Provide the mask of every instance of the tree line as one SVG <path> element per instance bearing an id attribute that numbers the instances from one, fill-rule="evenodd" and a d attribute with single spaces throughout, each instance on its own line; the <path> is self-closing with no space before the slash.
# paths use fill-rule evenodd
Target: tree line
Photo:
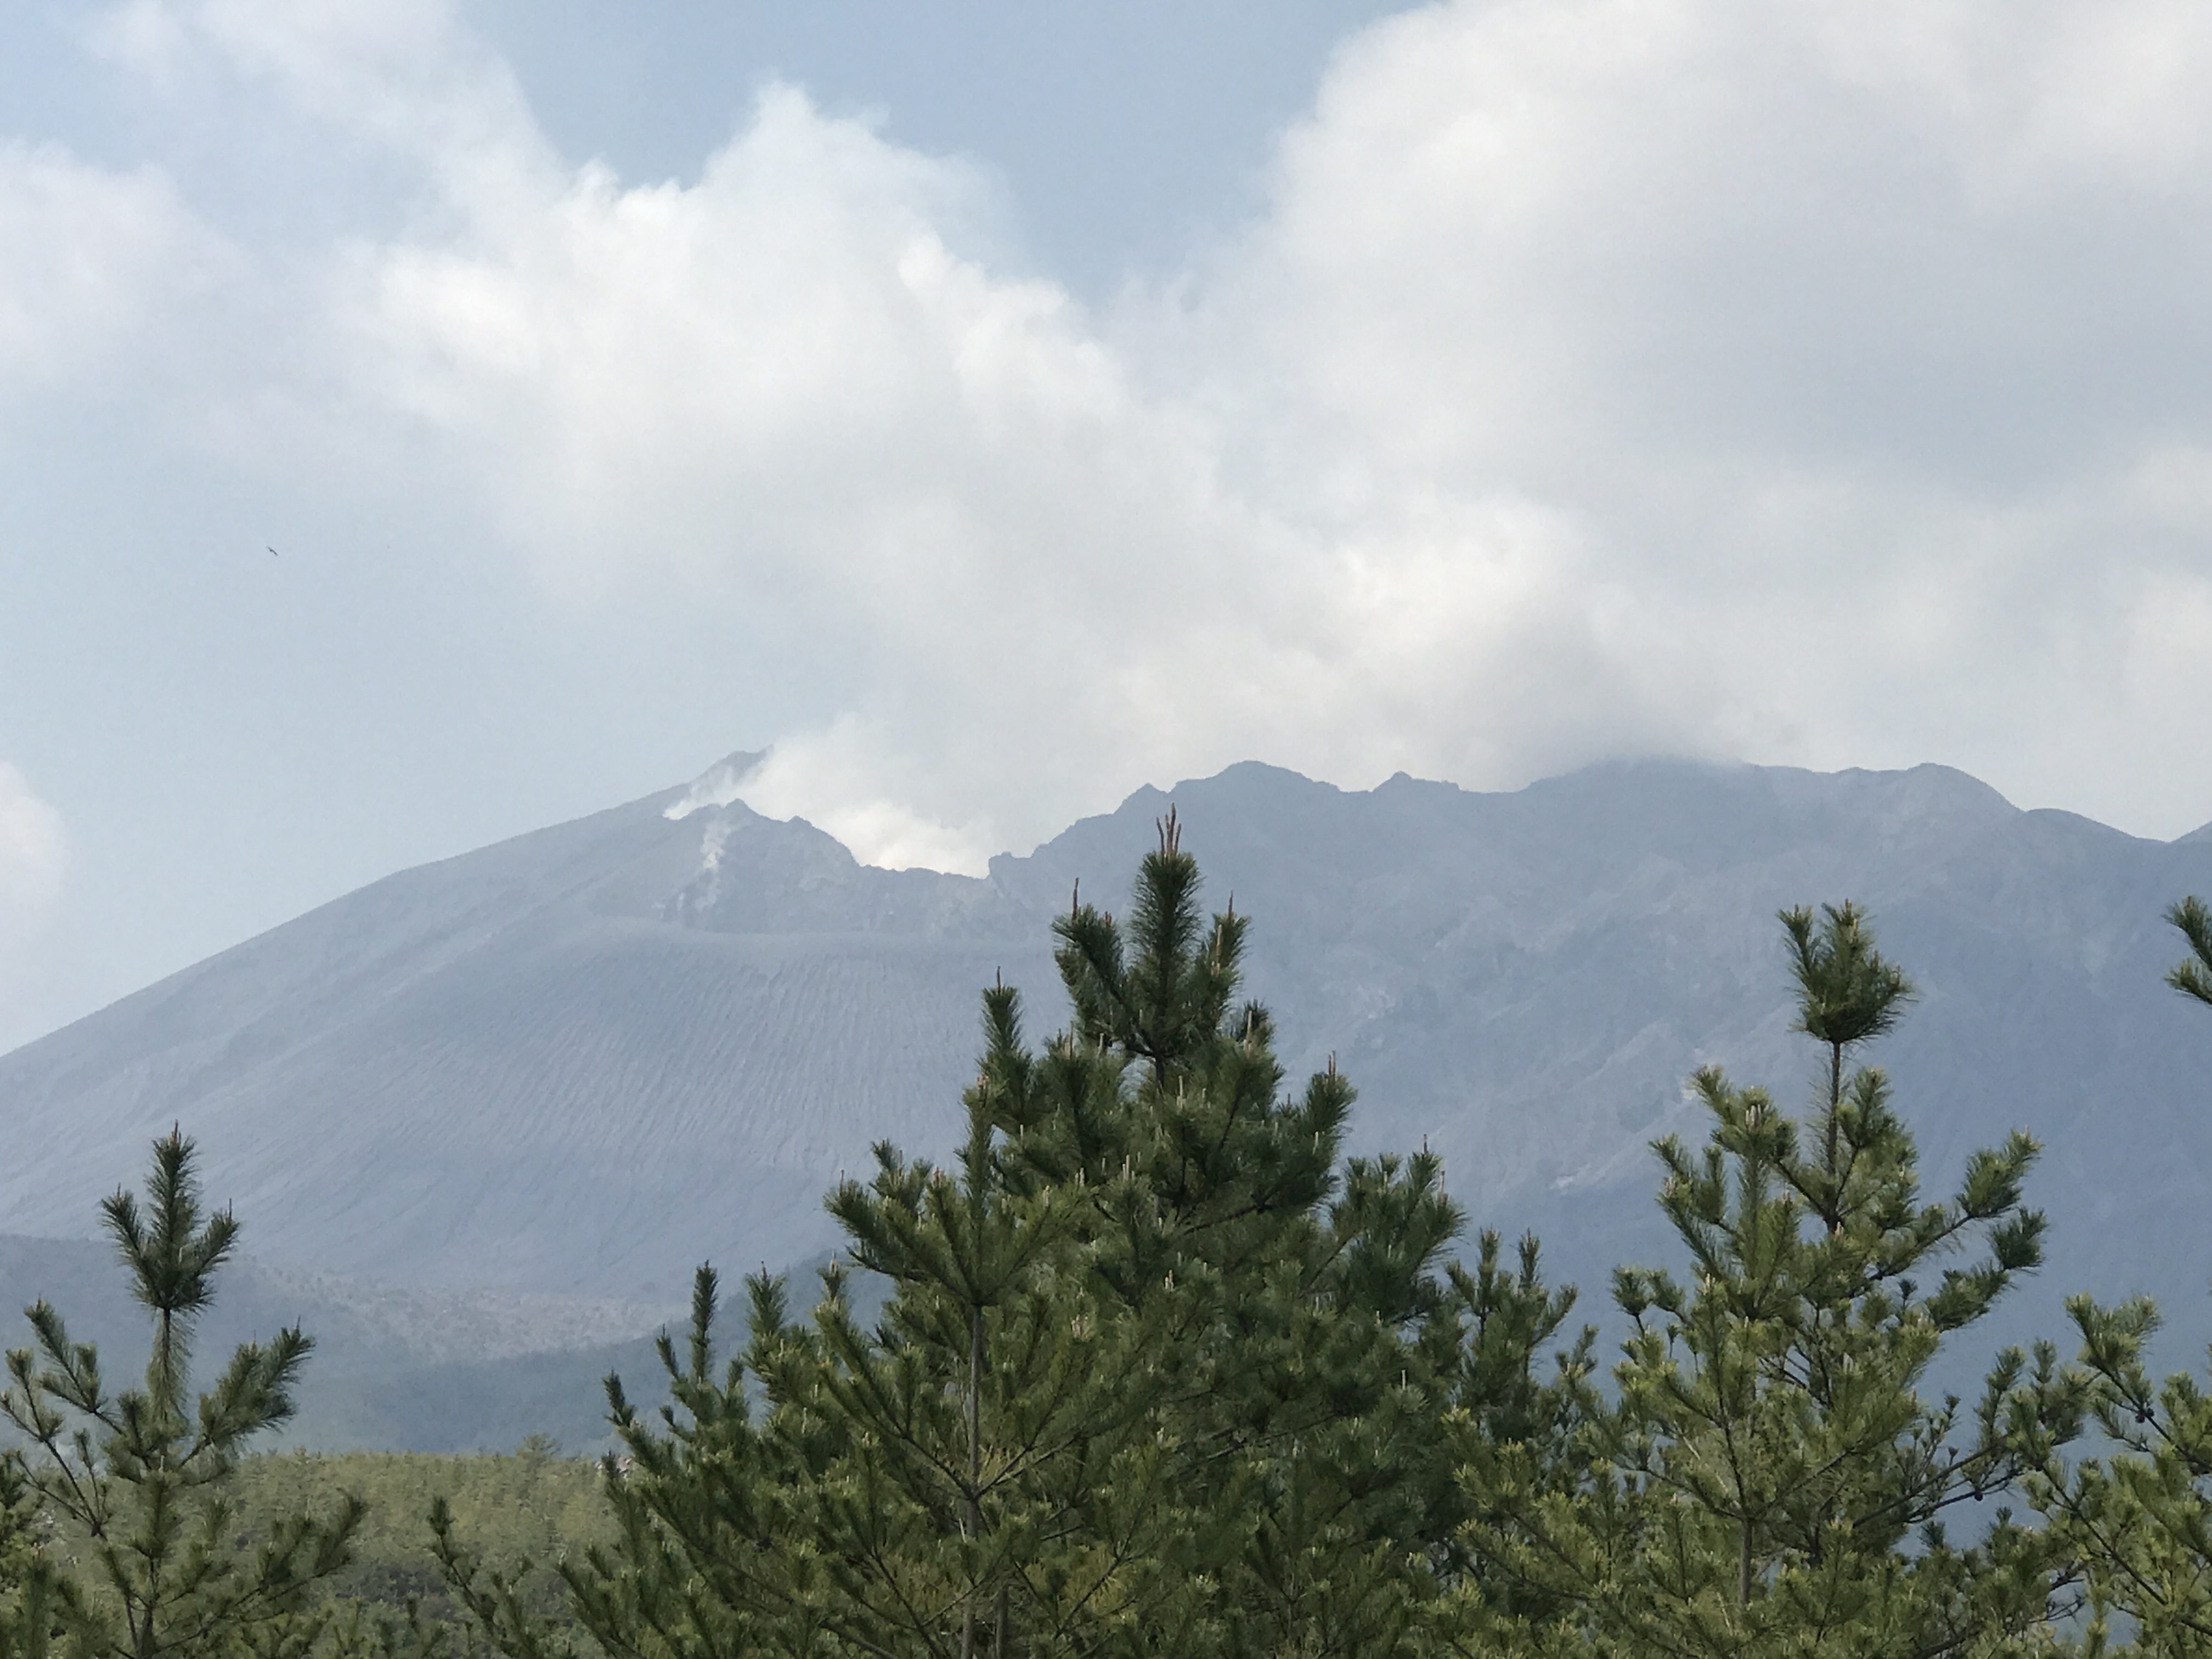
<path id="1" fill-rule="evenodd" d="M 1906 1113 L 1865 1052 L 1908 1011 L 1914 988 L 1850 903 L 1780 916 L 1800 1031 L 1822 1059 L 1817 1095 L 1801 1113 L 1711 1067 L 1690 1080 L 1705 1133 L 1654 1144 L 1676 1266 L 1617 1269 L 1610 1290 L 1628 1334 L 1608 1367 L 1531 1239 L 1467 1231 L 1434 1155 L 1347 1156 L 1353 1086 L 1334 1063 L 1290 1091 L 1267 1009 L 1240 996 L 1246 917 L 1201 910 L 1199 872 L 1170 811 L 1122 919 L 1078 901 L 1054 925 L 1069 1023 L 1033 1043 L 1015 990 L 992 986 L 957 1156 L 941 1166 L 879 1144 L 873 1173 L 828 1195 L 846 1243 L 806 1309 L 779 1276 L 746 1279 L 736 1329 L 717 1274 L 699 1270 L 689 1329 L 659 1341 L 673 1404 L 647 1414 L 607 1380 L 617 1453 L 595 1474 L 593 1516 L 528 1556 L 500 1547 L 497 1521 L 436 1491 L 422 1519 L 434 1603 L 343 1593 L 372 1522 L 343 1460 L 301 1460 L 279 1480 L 247 1449 L 284 1420 L 311 1342 L 297 1329 L 240 1349 L 195 1392 L 191 1335 L 237 1236 L 228 1212 L 206 1212 L 186 1138 L 158 1141 L 144 1200 L 118 1192 L 103 1215 L 155 1333 L 145 1376 L 118 1393 L 44 1303 L 0 1401 L 18 1437 L 0 1463 L 0 1659 L 451 1656 L 637 1659 L 1045 1659 L 1045 1656 L 1925 1656 L 2212 1654 L 2212 1395 L 2191 1375 L 2151 1375 L 2152 1305 L 2071 1300 L 2069 1338 L 1998 1351 L 1971 1398 L 1934 1393 L 1928 1378 L 2044 1254 L 2045 1218 L 2025 1197 L 2039 1146 L 2025 1132 L 1972 1155 L 1953 1190 L 1924 1191 Z M 2190 951 L 2169 982 L 2212 1006 L 2212 911 L 2191 897 L 2169 913 Z M 887 1287 L 879 1314 L 855 1312 L 860 1273 Z"/>

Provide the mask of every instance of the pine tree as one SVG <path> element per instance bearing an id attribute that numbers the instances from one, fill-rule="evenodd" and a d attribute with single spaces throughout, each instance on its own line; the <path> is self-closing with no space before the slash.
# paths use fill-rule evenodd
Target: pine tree
<path id="1" fill-rule="evenodd" d="M 616 1376 L 606 1379 L 611 1420 L 625 1450 L 603 1461 L 603 1474 L 619 1541 L 557 1565 L 579 1626 L 603 1651 L 638 1659 L 714 1659 L 748 1654 L 806 1654 L 836 1650 L 807 1498 L 826 1461 L 785 1422 L 773 1433 L 755 1422 L 747 1370 L 762 1364 L 762 1342 L 715 1372 L 720 1281 L 710 1265 L 696 1273 L 689 1335 L 682 1357 L 665 1331 L 656 1346 L 673 1396 L 659 1428 L 641 1419 Z M 459 1534 L 449 1506 L 440 1498 L 429 1510 L 434 1555 L 452 1592 L 495 1649 L 516 1659 L 550 1659 L 577 1650 L 572 1633 L 525 1606 L 516 1577 L 488 1567 Z M 781 1284 L 763 1275 L 749 1281 L 756 1331 L 775 1334 L 786 1328 Z"/>
<path id="2" fill-rule="evenodd" d="M 702 1273 L 687 1357 L 662 1345 L 677 1405 L 656 1427 L 610 1389 L 627 1461 L 609 1476 L 623 1542 L 566 1569 L 580 1620 L 604 1649 L 640 1659 L 708 1659 L 743 1653 L 975 1655 L 1400 1654 L 1426 1640 L 1442 1591 L 1471 1568 L 1455 1536 L 1469 1504 L 1452 1474 L 1445 1419 L 1457 1410 L 1475 1432 L 1556 1432 L 1561 1395 L 1528 1376 L 1571 1299 L 1543 1288 L 1528 1245 L 1517 1273 L 1500 1268 L 1492 1237 L 1474 1272 L 1438 1266 L 1461 1222 L 1434 1157 L 1346 1158 L 1341 1142 L 1353 1091 L 1333 1062 L 1288 1097 L 1266 1009 L 1237 1000 L 1246 921 L 1231 907 L 1207 921 L 1198 907 L 1199 875 L 1171 812 L 1139 871 L 1127 923 L 1077 899 L 1054 926 L 1072 1020 L 1038 1050 L 1027 1046 L 1017 993 L 1000 984 L 984 994 L 984 1046 L 958 1158 L 942 1170 L 880 1146 L 873 1179 L 842 1184 L 828 1200 L 848 1239 L 811 1321 L 792 1319 L 780 1280 L 755 1279 L 745 1351 L 714 1373 L 715 1282 Z M 471 1560 L 446 1521 L 441 1541 L 451 1582 L 507 1653 L 542 1659 L 561 1645 Z M 852 1273 L 879 1275 L 890 1296 L 872 1327 L 851 1311 Z"/>
<path id="3" fill-rule="evenodd" d="M 2093 1609 L 2089 1636 L 2092 1650 L 2103 1647 L 2109 1615 L 2116 1611 L 2135 1627 L 2131 1650 L 2157 1656 L 2212 1656 L 2212 1394 L 2185 1371 L 2154 1381 L 2146 1361 L 2146 1347 L 2162 1323 L 2154 1304 L 2142 1297 L 2110 1308 L 2078 1296 L 2067 1304 L 2081 1338 L 2081 1361 L 2094 1388 L 2094 1413 L 2107 1449 L 2069 1470 L 2053 1460 L 2036 1493 L 2056 1538 L 2077 1553 L 2087 1571 Z M 2166 919 L 2182 933 L 2192 953 L 2167 974 L 2166 983 L 2192 998 L 2212 1005 L 2212 911 L 2193 895 L 2168 909 Z"/>
<path id="4" fill-rule="evenodd" d="M 1850 906 L 1782 915 L 1798 994 L 1798 1028 L 1827 1049 L 1814 1109 L 1802 1124 L 1710 1067 L 1692 1083 L 1711 1127 L 1699 1153 L 1670 1136 L 1658 1142 L 1661 1206 L 1690 1258 L 1690 1282 L 1646 1268 L 1617 1272 L 1614 1298 L 1632 1323 L 1610 1405 L 1591 1398 L 1571 1458 L 1583 1468 L 1571 1489 L 1515 1443 L 1474 1448 L 1467 1477 L 1496 1516 L 1470 1524 L 1470 1544 L 1547 1614 L 1467 1601 L 1470 1627 L 1504 1644 L 1623 1654 L 1739 1655 L 1984 1654 L 2041 1630 L 2057 1577 L 2051 1545 L 2001 1510 L 1978 1540 L 1954 1542 L 1948 1525 L 1960 1504 L 2002 1496 L 2079 1430 L 2082 1392 L 2049 1346 L 2000 1355 L 1970 1418 L 1954 1398 L 1929 1402 L 1920 1391 L 1941 1344 L 1979 1320 L 2019 1274 L 2039 1264 L 2043 1220 L 2021 1197 L 2037 1148 L 2023 1133 L 1970 1158 L 1960 1190 L 1946 1202 L 1922 1200 L 1914 1146 L 1879 1069 L 1845 1066 L 1860 1045 L 1891 1029 L 1911 988 L 1877 952 L 1863 915 Z M 1966 1267 L 1937 1264 L 1974 1239 L 1986 1253 Z"/>
<path id="5" fill-rule="evenodd" d="M 1032 1073 L 1006 1057 L 1000 1124 L 1039 1178 L 1082 1183 L 1097 1195 L 1092 1226 L 1099 1275 L 1127 1310 L 1167 1320 L 1158 1381 L 1161 1432 L 1175 1449 L 1166 1487 L 1194 1541 L 1181 1565 L 1204 1593 L 1204 1607 L 1178 1608 L 1179 1630 L 1202 1632 L 1206 1652 L 1395 1653 L 1432 1639 L 1439 1595 L 1479 1569 L 1456 1541 L 1469 1498 L 1452 1478 L 1451 1436 L 1557 1435 L 1574 1400 L 1572 1355 L 1562 1382 L 1537 1382 L 1534 1366 L 1574 1301 L 1541 1284 L 1534 1240 L 1523 1241 L 1519 1273 L 1500 1269 L 1498 1237 L 1485 1234 L 1476 1270 L 1440 1262 L 1463 1222 L 1434 1156 L 1345 1158 L 1341 1144 L 1354 1092 L 1333 1060 L 1287 1100 L 1266 1008 L 1235 1001 L 1247 922 L 1231 907 L 1203 927 L 1194 902 L 1199 876 L 1169 817 L 1139 877 L 1128 927 L 1078 902 L 1058 926 L 1060 964 L 1077 1018 Z M 1136 1075 L 1133 1088 L 1098 1088 L 1091 1068 L 1102 1062 Z"/>
<path id="6" fill-rule="evenodd" d="M 2082 1338 L 2081 1362 L 2094 1385 L 2093 1412 L 2106 1448 L 2069 1471 L 2054 1457 L 2034 1494 L 2055 1541 L 2073 1553 L 2086 1571 L 2089 1596 L 2088 1651 L 2103 1651 L 2112 1614 L 2117 1612 L 2135 1626 L 2130 1651 L 2166 1657 L 2212 1655 L 2212 1399 L 2187 1372 L 2154 1381 L 2146 1364 L 2145 1346 L 2161 1322 L 2154 1304 L 2142 1297 L 2108 1309 L 2079 1296 L 2067 1304 Z"/>
<path id="7" fill-rule="evenodd" d="M 863 1331 L 848 1310 L 843 1274 L 833 1272 L 810 1332 L 756 1324 L 759 1377 L 778 1420 L 824 1416 L 839 1425 L 840 1454 L 824 1462 L 812 1495 L 817 1535 L 841 1542 L 830 1559 L 835 1604 L 849 1610 L 848 1629 L 890 1649 L 947 1655 L 1088 1653 L 1145 1613 L 1169 1587 L 1156 1566 L 1167 1522 L 1156 1481 L 1160 1448 L 1146 1434 L 1152 1350 L 1140 1325 L 1103 1316 L 1074 1217 L 1084 1194 L 1054 1187 L 1010 1189 L 989 1112 L 988 1071 L 968 1097 L 969 1131 L 953 1172 L 906 1163 L 882 1146 L 873 1183 L 846 1182 L 830 1196 L 855 1267 L 889 1279 L 893 1293 L 876 1328 Z M 1000 996 L 994 1012 L 1011 1020 L 1012 1003 Z"/>
<path id="8" fill-rule="evenodd" d="M 37 1347 L 8 1352 L 11 1386 L 0 1394 L 0 1409 L 36 1454 L 27 1475 L 39 1503 L 58 1520 L 57 1547 L 76 1553 L 70 1570 L 49 1578 L 52 1618 L 75 1654 L 103 1659 L 177 1659 L 248 1651 L 263 1659 L 305 1654 L 324 1626 L 312 1592 L 346 1562 L 348 1541 L 362 1516 L 358 1500 L 342 1497 L 327 1514 L 289 1514 L 258 1542 L 236 1539 L 231 1494 L 237 1462 L 253 1439 L 291 1419 L 294 1388 L 313 1343 L 295 1328 L 238 1348 L 211 1389 L 192 1395 L 191 1357 L 195 1325 L 213 1300 L 215 1276 L 234 1250 L 239 1226 L 228 1209 L 204 1216 L 191 1142 L 175 1131 L 155 1142 L 145 1203 L 120 1189 L 102 1204 L 102 1218 L 152 1325 L 149 1358 L 140 1386 L 110 1395 L 94 1346 L 72 1341 L 58 1313 L 42 1300 L 27 1310 Z"/>

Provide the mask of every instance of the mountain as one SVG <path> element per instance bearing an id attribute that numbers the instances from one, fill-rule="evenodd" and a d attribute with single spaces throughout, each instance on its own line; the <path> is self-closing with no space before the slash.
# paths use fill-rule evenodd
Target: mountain
<path id="1" fill-rule="evenodd" d="M 1060 1019 L 1048 931 L 1074 884 L 1111 904 L 1172 799 L 1215 899 L 1255 917 L 1248 988 L 1273 1006 L 1286 1055 L 1303 1072 L 1335 1054 L 1359 1087 L 1362 1147 L 1436 1146 L 1479 1224 L 1537 1229 L 1562 1268 L 1596 1286 L 1611 1261 L 1657 1252 L 1647 1141 L 1689 1121 L 1681 1080 L 1707 1060 L 1795 1101 L 1811 1087 L 1814 1056 L 1790 1033 L 1778 908 L 1856 898 L 1923 994 L 1881 1053 L 1936 1182 L 2015 1124 L 2050 1146 L 2035 1190 L 2052 1212 L 2057 1289 L 2149 1290 L 2193 1308 L 2212 1266 L 2212 1114 L 2204 1109 L 2212 1023 L 2159 982 L 2181 947 L 2160 915 L 2183 892 L 2212 893 L 2212 836 L 2147 842 L 2061 811 L 2024 811 L 1952 769 L 1838 773 L 1653 762 L 1604 765 L 1503 794 L 1401 777 L 1352 793 L 1255 763 L 1130 799 L 979 878 L 866 868 L 811 825 L 764 818 L 721 792 L 679 789 L 376 883 L 0 1059 L 0 1117 L 14 1154 L 0 1175 L 0 1229 L 82 1236 L 99 1196 L 136 1174 L 149 1139 L 176 1121 L 200 1139 L 213 1193 L 235 1202 L 251 1248 L 272 1262 L 410 1285 L 674 1301 L 702 1256 L 736 1270 L 798 1259 L 832 1242 L 819 1194 L 883 1136 L 919 1152 L 948 1148 L 976 1045 L 976 991 L 999 971 L 1028 992 L 1033 1034 Z"/>
<path id="2" fill-rule="evenodd" d="M 252 1247 L 273 1261 L 398 1283 L 681 1298 L 697 1257 L 781 1263 L 828 1243 L 820 1189 L 882 1133 L 927 1145 L 970 1057 L 973 990 L 1019 946 L 1034 963 L 1042 938 L 981 881 L 866 868 L 810 825 L 766 821 L 736 804 L 672 820 L 676 791 L 374 884 L 0 1059 L 0 1116 L 15 1153 L 0 1180 L 0 1226 L 21 1232 L 83 1232 L 98 1197 L 139 1166 L 147 1140 L 175 1121 L 198 1137 L 212 1184 L 247 1220 Z"/>

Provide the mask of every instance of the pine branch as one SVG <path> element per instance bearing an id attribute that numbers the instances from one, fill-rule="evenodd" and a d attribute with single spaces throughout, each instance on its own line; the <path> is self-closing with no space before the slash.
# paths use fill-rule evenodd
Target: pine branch
<path id="1" fill-rule="evenodd" d="M 2194 894 L 2172 905 L 2166 913 L 2167 921 L 2182 933 L 2193 955 L 2176 965 L 2166 975 L 2166 982 L 2173 988 L 2201 1002 L 2212 1006 L 2212 908 Z"/>

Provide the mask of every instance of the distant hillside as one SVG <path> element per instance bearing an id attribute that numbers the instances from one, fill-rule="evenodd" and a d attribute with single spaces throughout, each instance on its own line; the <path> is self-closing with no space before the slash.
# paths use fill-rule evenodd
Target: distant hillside
<path id="1" fill-rule="evenodd" d="M 285 1444 L 457 1451 L 509 1450 L 532 1432 L 551 1434 L 573 1451 L 594 1451 L 606 1440 L 602 1377 L 617 1370 L 641 1405 L 663 1398 L 651 1333 L 672 1319 L 681 1329 L 683 1309 L 551 1297 L 410 1291 L 278 1268 L 248 1255 L 225 1267 L 195 1350 L 202 1372 L 210 1376 L 234 1345 L 296 1323 L 316 1340 L 299 1395 L 299 1416 L 281 1438 Z M 148 1323 L 110 1245 L 92 1241 L 0 1236 L 0 1347 L 27 1346 L 32 1338 L 20 1310 L 43 1297 L 62 1312 L 73 1340 L 97 1342 L 110 1388 L 135 1386 L 146 1358 Z"/>
<path id="2" fill-rule="evenodd" d="M 975 1046 L 975 991 L 999 970 L 1029 990 L 1036 1034 L 1059 1020 L 1046 930 L 1079 876 L 1087 896 L 1121 894 L 1170 795 L 1150 789 L 980 879 L 863 868 L 824 834 L 729 804 L 671 818 L 680 790 L 389 878 L 232 950 L 0 1060 L 0 1113 L 12 1155 L 0 1175 L 0 1225 L 21 1232 L 82 1234 L 99 1195 L 136 1173 L 150 1136 L 180 1121 L 204 1146 L 213 1191 L 234 1200 L 267 1260 L 395 1283 L 676 1301 L 700 1257 L 736 1270 L 799 1257 L 830 1242 L 819 1194 L 881 1135 L 921 1151 L 947 1145 Z M 1811 1057 L 1789 1032 L 1774 910 L 1787 903 L 1856 897 L 1924 994 L 1883 1055 L 1936 1172 L 2017 1123 L 2051 1144 L 2040 1189 L 2068 1282 L 2199 1299 L 2212 1262 L 2212 1113 L 2204 1109 L 2212 1025 L 2159 983 L 2177 948 L 2159 915 L 2174 896 L 2212 890 L 2212 838 L 2147 842 L 2062 812 L 2024 812 L 1954 770 L 1840 774 L 1657 763 L 1602 766 L 1506 794 L 1399 778 L 1358 793 L 1251 764 L 1171 791 L 1216 899 L 1255 917 L 1249 989 L 1274 1006 L 1285 1052 L 1306 1067 L 1334 1052 L 1361 1088 L 1364 1146 L 1436 1146 L 1480 1223 L 1541 1230 L 1559 1261 L 1590 1284 L 1617 1255 L 1653 1250 L 1647 1139 L 1682 1124 L 1681 1079 L 1708 1059 L 1791 1097 L 1811 1079 Z"/>

